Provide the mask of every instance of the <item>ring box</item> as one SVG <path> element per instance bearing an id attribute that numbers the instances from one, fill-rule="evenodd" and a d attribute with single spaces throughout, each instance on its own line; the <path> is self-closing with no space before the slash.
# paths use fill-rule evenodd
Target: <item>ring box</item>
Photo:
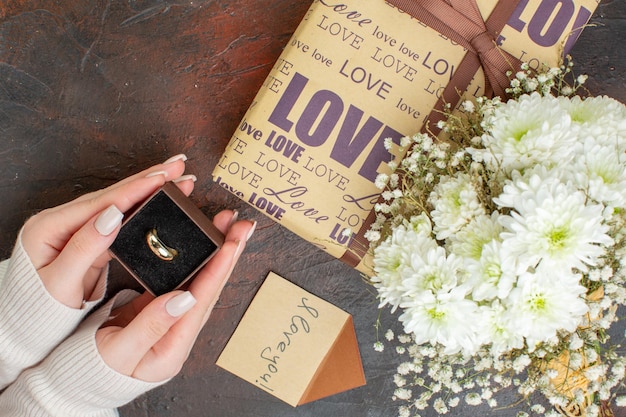
<path id="1" fill-rule="evenodd" d="M 110 252 L 133 277 L 153 295 L 158 296 L 179 288 L 192 278 L 217 252 L 224 242 L 224 236 L 192 201 L 173 184 L 168 182 L 135 209 L 125 215 L 119 234 L 110 248 Z M 160 253 L 159 249 L 167 254 L 174 255 L 170 261 Z"/>

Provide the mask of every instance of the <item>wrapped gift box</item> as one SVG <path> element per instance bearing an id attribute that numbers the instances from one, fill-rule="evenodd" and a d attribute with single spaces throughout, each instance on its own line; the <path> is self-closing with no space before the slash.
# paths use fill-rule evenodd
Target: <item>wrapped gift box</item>
<path id="1" fill-rule="evenodd" d="M 262 86 L 226 148 L 213 173 L 215 181 L 260 211 L 302 237 L 367 274 L 371 263 L 367 255 L 367 241 L 363 238 L 380 192 L 373 184 L 377 174 L 388 169 L 385 163 L 402 156 L 397 149 L 387 150 L 383 144 L 386 137 L 398 144 L 401 137 L 413 134 L 428 126 L 435 130 L 440 108 L 446 103 L 457 104 L 462 99 L 500 92 L 507 82 L 507 69 L 515 71 L 523 60 L 533 67 L 556 65 L 571 46 L 597 6 L 596 0 L 445 1 L 441 0 L 345 0 L 341 3 L 317 0 L 313 3 Z"/>

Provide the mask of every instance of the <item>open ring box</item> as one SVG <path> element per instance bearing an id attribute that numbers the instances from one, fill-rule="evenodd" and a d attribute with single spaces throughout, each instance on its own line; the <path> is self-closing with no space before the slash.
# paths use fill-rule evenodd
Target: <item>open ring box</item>
<path id="1" fill-rule="evenodd" d="M 224 236 L 192 201 L 173 184 L 168 182 L 140 205 L 125 215 L 120 232 L 110 248 L 112 254 L 130 274 L 152 294 L 158 296 L 179 288 L 189 281 L 217 252 L 224 242 Z"/>

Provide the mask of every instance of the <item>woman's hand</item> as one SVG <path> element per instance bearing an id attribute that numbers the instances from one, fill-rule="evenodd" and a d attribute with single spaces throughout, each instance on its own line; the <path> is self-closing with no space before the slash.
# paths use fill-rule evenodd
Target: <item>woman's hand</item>
<path id="1" fill-rule="evenodd" d="M 149 293 L 145 293 L 126 305 L 112 312 L 113 319 L 96 333 L 96 341 L 100 354 L 109 367 L 125 375 L 148 382 L 160 382 L 176 375 L 187 358 L 200 331 L 207 320 L 225 284 L 256 225 L 248 221 L 236 221 L 236 215 L 230 211 L 224 211 L 215 216 L 214 223 L 226 236 L 225 242 L 218 252 L 197 275 L 190 284 L 188 291 L 174 291 L 154 299 Z"/>
<path id="2" fill-rule="evenodd" d="M 42 211 L 28 220 L 21 233 L 22 244 L 50 295 L 60 302 L 72 308 L 81 308 L 83 300 L 89 300 L 99 278 L 111 258 L 107 250 L 117 235 L 124 212 L 145 199 L 167 181 L 175 181 L 181 190 L 188 195 L 193 190 L 194 176 L 183 175 L 186 157 L 182 154 L 171 158 L 162 164 L 154 166 L 105 189 L 88 194 L 63 205 Z"/>
<path id="3" fill-rule="evenodd" d="M 181 154 L 102 190 L 87 194 L 63 205 L 42 211 L 28 220 L 21 233 L 21 242 L 49 294 L 61 303 L 76 309 L 80 308 L 85 300 L 89 300 L 110 259 L 108 249 L 119 231 L 124 212 L 143 201 L 167 181 L 175 181 L 184 194 L 189 195 L 193 189 L 195 176 L 184 174 L 186 157 Z M 212 222 L 226 235 L 225 243 L 218 252 L 197 275 L 186 291 L 174 291 L 156 299 L 147 292 L 112 313 L 114 318 L 96 332 L 97 349 L 107 365 L 118 372 L 148 382 L 160 382 L 177 374 L 186 359 L 201 329 L 208 318 L 232 270 L 256 224 L 248 221 L 236 221 L 237 214 L 227 210 L 217 214 Z"/>

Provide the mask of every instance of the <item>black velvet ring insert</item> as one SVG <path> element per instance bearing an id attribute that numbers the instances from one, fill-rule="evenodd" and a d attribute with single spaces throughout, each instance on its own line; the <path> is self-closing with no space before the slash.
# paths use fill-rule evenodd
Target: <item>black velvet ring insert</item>
<path id="1" fill-rule="evenodd" d="M 164 294 L 180 287 L 193 277 L 200 268 L 214 255 L 224 242 L 224 236 L 202 212 L 173 184 L 167 183 L 125 218 L 120 231 L 110 250 L 113 255 L 136 280 L 155 296 Z M 152 230 L 160 242 L 175 253 L 174 259 L 168 260 L 155 253 L 148 241 L 147 236 Z"/>

